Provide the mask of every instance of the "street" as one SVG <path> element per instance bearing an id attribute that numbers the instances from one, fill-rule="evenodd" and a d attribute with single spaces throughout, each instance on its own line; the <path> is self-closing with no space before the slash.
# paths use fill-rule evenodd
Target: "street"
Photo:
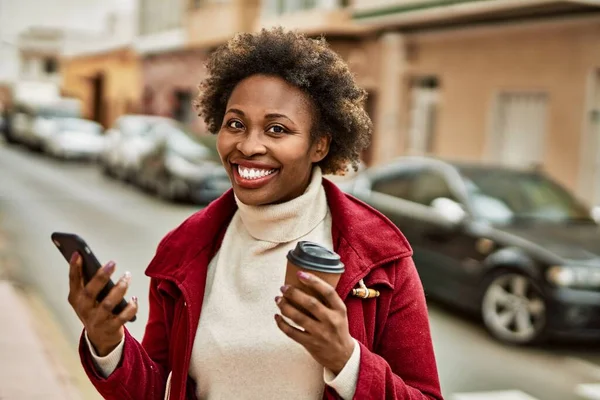
<path id="1" fill-rule="evenodd" d="M 103 264 L 111 259 L 117 262 L 116 276 L 129 269 L 133 277 L 129 295 L 136 295 L 141 299 L 138 320 L 128 326 L 134 336 L 141 340 L 147 315 L 147 289 L 149 280 L 143 273 L 161 237 L 196 210 L 197 206 L 167 204 L 126 185 L 104 177 L 93 165 L 60 162 L 0 143 L 0 209 L 2 228 L 8 232 L 18 260 L 17 278 L 36 289 L 52 310 L 72 342 L 75 351 L 82 326 L 67 302 L 68 286 L 67 264 L 49 239 L 53 231 L 73 232 L 82 235 Z M 575 392 L 585 390 L 585 384 L 600 384 L 600 347 L 587 345 L 549 345 L 539 348 L 523 348 L 504 346 L 491 339 L 476 321 L 435 304 L 430 304 L 430 317 L 442 388 L 447 399 L 505 399 L 572 400 L 581 398 Z M 507 390 L 506 397 L 467 396 L 461 394 Z"/>

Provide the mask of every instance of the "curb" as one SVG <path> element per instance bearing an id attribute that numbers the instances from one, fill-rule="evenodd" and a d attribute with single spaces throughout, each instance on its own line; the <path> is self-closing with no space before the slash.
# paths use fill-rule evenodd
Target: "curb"
<path id="1" fill-rule="evenodd" d="M 20 305 L 26 314 L 27 322 L 32 335 L 39 345 L 42 356 L 53 371 L 53 375 L 58 387 L 64 392 L 64 400 L 98 400 L 102 399 L 85 374 L 79 360 L 77 349 L 68 341 L 64 332 L 41 297 L 37 295 L 33 289 L 19 283 L 17 279 L 19 267 L 18 258 L 11 252 L 10 239 L 7 233 L 0 229 L 0 285 L 8 285 L 9 296 L 13 299 L 16 305 Z M 31 366 L 33 372 L 37 366 Z M 0 227 L 2 222 L 0 214 Z M 3 395 L 0 399 L 6 399 Z"/>

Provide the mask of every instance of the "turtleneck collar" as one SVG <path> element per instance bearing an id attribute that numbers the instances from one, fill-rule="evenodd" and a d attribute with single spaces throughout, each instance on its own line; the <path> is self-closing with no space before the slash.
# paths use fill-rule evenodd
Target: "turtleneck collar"
<path id="1" fill-rule="evenodd" d="M 243 203 L 236 197 L 235 199 L 239 209 L 239 214 L 244 225 L 251 236 L 256 239 L 276 243 L 286 243 L 299 239 L 311 231 L 326 217 L 328 210 L 326 195 L 322 183 L 322 173 L 319 167 L 315 166 L 313 170 L 311 180 L 306 190 L 302 195 L 284 203 L 261 206 L 250 206 Z"/>

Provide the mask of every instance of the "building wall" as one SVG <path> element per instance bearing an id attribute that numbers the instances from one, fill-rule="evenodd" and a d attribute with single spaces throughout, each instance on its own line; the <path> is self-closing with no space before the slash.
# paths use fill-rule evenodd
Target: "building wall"
<path id="1" fill-rule="evenodd" d="M 581 158 L 585 125 L 586 87 L 590 73 L 600 65 L 600 45 L 597 39 L 600 29 L 600 23 L 592 19 L 545 24 L 541 22 L 502 25 L 408 34 L 390 32 L 380 35 L 360 30 L 347 21 L 345 11 L 334 7 L 317 18 L 305 18 L 314 11 L 304 10 L 286 12 L 274 19 L 273 14 L 265 11 L 272 2 L 264 2 L 257 12 L 256 1 L 233 0 L 228 2 L 206 2 L 202 7 L 189 11 L 186 23 L 190 47 L 205 48 L 222 43 L 238 31 L 254 30 L 277 23 L 311 34 L 316 30 L 353 35 L 356 39 L 340 40 L 329 34 L 331 46 L 347 60 L 360 83 L 371 95 L 370 111 L 375 125 L 375 134 L 369 158 L 375 165 L 407 152 L 410 120 L 410 84 L 413 78 L 436 76 L 439 80 L 439 107 L 432 147 L 433 153 L 442 157 L 466 160 L 490 160 L 492 112 L 497 95 L 504 91 L 543 92 L 548 98 L 546 133 L 543 154 L 543 167 L 566 186 L 586 196 L 581 189 Z M 407 5 L 416 1 L 379 1 L 376 5 Z M 354 6 L 360 8 L 375 6 L 375 2 L 353 1 Z"/>
<path id="2" fill-rule="evenodd" d="M 278 26 L 282 26 L 287 29 L 298 30 L 308 34 L 319 34 L 335 32 L 355 32 L 358 28 L 352 23 L 351 16 L 351 12 L 347 7 L 343 7 L 342 1 L 330 0 L 315 1 L 311 8 L 300 2 L 288 1 L 281 2 L 278 0 L 265 0 L 262 4 L 260 18 L 256 20 L 255 30 L 265 27 Z"/>
<path id="3" fill-rule="evenodd" d="M 540 91 L 548 94 L 549 102 L 544 158 L 544 167 L 548 172 L 570 188 L 577 189 L 579 174 L 581 144 L 584 122 L 586 87 L 589 74 L 600 65 L 600 44 L 597 39 L 600 32 L 600 22 L 591 20 L 586 22 L 545 25 L 541 24 L 512 28 L 497 28 L 415 35 L 409 38 L 411 76 L 434 75 L 440 78 L 441 88 L 441 102 L 433 152 L 440 156 L 463 159 L 477 160 L 486 159 L 486 146 L 489 139 L 490 121 L 495 95 L 501 91 Z"/>
<path id="4" fill-rule="evenodd" d="M 193 99 L 197 96 L 199 83 L 205 78 L 206 74 L 205 64 L 207 59 L 207 52 L 200 50 L 189 50 L 161 54 L 145 57 L 142 63 L 143 83 L 142 110 L 147 113 L 166 116 L 176 118 L 175 111 L 178 106 L 177 92 L 189 92 Z M 205 128 L 200 118 L 192 118 L 190 122 L 195 130 L 201 133 Z M 184 105 L 193 116 L 197 115 L 190 101 Z"/>
<path id="5" fill-rule="evenodd" d="M 139 31 L 140 35 L 146 35 L 170 30 L 179 28 L 182 24 L 182 18 L 186 0 L 171 0 L 167 1 L 161 0 L 139 0 Z"/>
<path id="6" fill-rule="evenodd" d="M 253 30 L 256 21 L 260 14 L 260 0 L 228 0 L 230 1 L 214 2 L 208 1 L 200 3 L 199 7 L 190 6 L 187 11 L 184 23 L 186 29 L 188 41 L 188 46 L 196 48 L 209 47 L 222 44 L 239 32 L 245 32 Z"/>
<path id="7" fill-rule="evenodd" d="M 73 96 L 83 100 L 83 113 L 87 118 L 96 119 L 107 128 L 120 116 L 126 113 L 139 111 L 141 89 L 141 67 L 137 56 L 131 49 L 122 49 L 96 55 L 68 58 L 62 59 L 63 85 L 63 94 Z M 94 115 L 94 92 L 92 79 L 100 75 L 104 76 L 101 116 Z"/>
<path id="8" fill-rule="evenodd" d="M 363 37 L 345 38 L 332 38 L 326 39 L 331 48 L 345 60 L 354 76 L 358 85 L 367 90 L 368 94 L 365 109 L 376 125 L 378 121 L 377 108 L 377 103 L 379 95 L 379 84 L 380 74 L 379 74 L 381 54 L 376 38 Z M 363 162 L 369 166 L 377 155 L 372 144 L 369 148 L 365 150 L 361 156 Z"/>

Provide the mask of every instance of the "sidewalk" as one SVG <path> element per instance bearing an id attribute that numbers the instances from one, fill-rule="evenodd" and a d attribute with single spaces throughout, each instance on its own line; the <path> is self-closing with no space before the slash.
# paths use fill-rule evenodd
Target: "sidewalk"
<path id="1" fill-rule="evenodd" d="M 22 400 L 37 399 L 60 400 L 77 400 L 82 399 L 68 380 L 68 376 L 60 366 L 53 362 L 36 331 L 32 313 L 24 297 L 10 282 L 0 280 L 0 361 L 0 400 Z"/>
<path id="2" fill-rule="evenodd" d="M 15 280 L 21 267 L 18 259 L 12 250 L 11 242 L 7 233 L 0 228 L 0 400 L 39 400 L 43 399 L 54 400 L 97 400 L 101 398 L 90 383 L 81 367 L 75 347 L 65 339 L 64 333 L 45 303 L 32 291 L 17 284 Z M 0 224 L 3 216 L 0 212 Z"/>

